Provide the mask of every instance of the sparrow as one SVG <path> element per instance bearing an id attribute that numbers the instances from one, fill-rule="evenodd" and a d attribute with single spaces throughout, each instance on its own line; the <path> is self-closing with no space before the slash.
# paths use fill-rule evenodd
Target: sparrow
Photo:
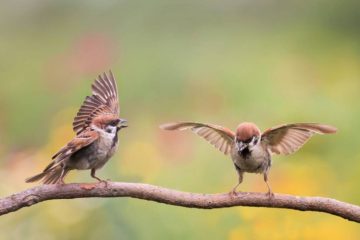
<path id="1" fill-rule="evenodd" d="M 107 161 L 114 155 L 118 147 L 118 132 L 127 126 L 127 121 L 123 119 L 119 118 L 119 109 L 117 85 L 114 76 L 110 70 L 109 75 L 104 74 L 99 76 L 92 85 L 92 95 L 86 97 L 73 122 L 73 129 L 76 135 L 69 143 L 58 151 L 52 158 L 53 160 L 41 173 L 25 180 L 29 183 L 41 180 L 45 184 L 64 184 L 64 177 L 72 170 L 86 170 L 91 169 L 91 177 L 99 181 L 103 181 L 95 175 L 96 171 L 104 166 Z"/>
<path id="2" fill-rule="evenodd" d="M 287 155 L 295 152 L 301 148 L 314 134 L 329 134 L 334 133 L 338 130 L 335 127 L 327 125 L 314 123 L 304 123 L 286 124 L 270 128 L 262 133 L 258 127 L 253 123 L 249 122 L 244 122 L 239 124 L 235 132 L 227 128 L 218 125 L 190 122 L 177 122 L 173 123 L 165 123 L 159 127 L 165 130 L 185 130 L 189 129 L 196 134 L 203 138 L 224 154 L 230 156 L 238 174 L 238 182 L 230 193 L 236 194 L 236 190 L 243 180 L 243 176 L 245 172 L 263 174 L 264 180 L 268 189 L 267 195 L 273 196 L 271 188 L 268 182 L 268 175 L 272 161 L 271 156 L 274 154 L 282 154 Z"/>

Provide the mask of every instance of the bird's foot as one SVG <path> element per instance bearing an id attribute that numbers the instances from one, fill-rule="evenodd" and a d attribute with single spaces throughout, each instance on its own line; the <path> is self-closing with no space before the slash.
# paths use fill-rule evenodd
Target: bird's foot
<path id="1" fill-rule="evenodd" d="M 230 196 L 234 197 L 238 195 L 241 191 L 236 191 L 236 189 L 232 189 L 229 193 Z"/>
<path id="2" fill-rule="evenodd" d="M 101 179 L 95 175 L 96 171 L 96 169 L 92 169 L 91 172 L 91 177 L 97 180 L 98 180 L 99 183 L 103 183 L 105 184 L 105 188 L 109 187 L 108 186 L 108 181 L 111 181 L 108 179 L 109 180 L 105 180 Z"/>
<path id="3" fill-rule="evenodd" d="M 105 180 L 97 178 L 99 179 L 97 179 L 101 185 L 102 182 L 105 186 L 106 189 L 108 186 L 108 182 L 109 184 L 110 179 Z"/>
<path id="4" fill-rule="evenodd" d="M 274 193 L 272 191 L 268 191 L 266 194 L 269 199 L 273 199 L 274 197 Z"/>

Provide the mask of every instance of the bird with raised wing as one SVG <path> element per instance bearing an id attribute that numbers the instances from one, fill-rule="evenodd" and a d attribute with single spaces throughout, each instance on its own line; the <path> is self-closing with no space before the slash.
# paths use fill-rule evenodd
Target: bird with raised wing
<path id="1" fill-rule="evenodd" d="M 118 132 L 123 128 L 127 127 L 127 121 L 123 119 L 119 118 L 119 111 L 118 94 L 116 81 L 111 71 L 108 75 L 104 74 L 98 76 L 92 86 L 92 95 L 87 97 L 80 108 L 73 122 L 73 129 L 76 135 L 69 143 L 62 148 L 53 156 L 53 160 L 41 173 L 27 179 L 26 182 L 30 182 L 41 181 L 45 184 L 64 184 L 64 178 L 70 170 L 91 170 L 91 176 L 99 181 L 103 181 L 95 175 L 96 171 L 104 166 L 107 161 L 114 155 L 118 147 Z"/>
<path id="2" fill-rule="evenodd" d="M 238 175 L 238 182 L 231 192 L 236 195 L 236 190 L 243 180 L 243 176 L 245 172 L 263 174 L 264 180 L 267 186 L 269 196 L 273 195 L 272 191 L 268 182 L 268 173 L 271 166 L 271 154 L 282 154 L 287 155 L 295 152 L 299 149 L 315 134 L 329 134 L 337 132 L 336 128 L 328 125 L 313 123 L 306 123 L 286 124 L 274 127 L 267 130 L 262 133 L 254 123 L 246 122 L 239 124 L 235 132 L 227 128 L 218 125 L 189 122 L 176 122 L 161 125 L 160 127 L 165 130 L 185 130 L 189 129 L 196 134 L 203 138 L 226 155 L 230 155 Z"/>

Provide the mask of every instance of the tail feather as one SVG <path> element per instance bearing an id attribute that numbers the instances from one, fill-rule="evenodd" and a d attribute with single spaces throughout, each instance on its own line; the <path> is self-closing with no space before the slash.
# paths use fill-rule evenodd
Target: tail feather
<path id="1" fill-rule="evenodd" d="M 27 183 L 36 182 L 42 179 L 47 173 L 48 172 L 43 172 L 41 173 L 36 175 L 28 178 L 24 181 Z"/>
<path id="2" fill-rule="evenodd" d="M 68 172 L 70 170 L 64 169 L 63 168 L 63 167 L 59 165 L 56 166 L 52 168 L 48 169 L 47 169 L 43 172 L 32 177 L 28 178 L 25 180 L 27 183 L 36 182 L 41 180 L 44 184 L 56 184 L 62 181 L 62 180 Z"/>

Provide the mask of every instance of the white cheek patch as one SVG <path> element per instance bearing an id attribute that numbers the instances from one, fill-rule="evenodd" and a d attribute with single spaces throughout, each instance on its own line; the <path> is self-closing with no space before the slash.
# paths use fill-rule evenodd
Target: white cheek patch
<path id="1" fill-rule="evenodd" d="M 106 132 L 110 134 L 115 134 L 117 130 L 117 127 L 112 126 L 108 126 L 106 129 Z"/>
<path id="2" fill-rule="evenodd" d="M 111 138 L 112 139 L 116 134 L 117 128 L 112 126 L 109 126 L 104 129 L 99 128 L 93 125 L 92 124 L 92 128 L 98 132 L 103 136 L 107 138 Z"/>
<path id="3" fill-rule="evenodd" d="M 259 139 L 254 137 L 249 144 L 249 147 L 250 149 L 253 148 L 258 144 L 259 140 Z"/>

